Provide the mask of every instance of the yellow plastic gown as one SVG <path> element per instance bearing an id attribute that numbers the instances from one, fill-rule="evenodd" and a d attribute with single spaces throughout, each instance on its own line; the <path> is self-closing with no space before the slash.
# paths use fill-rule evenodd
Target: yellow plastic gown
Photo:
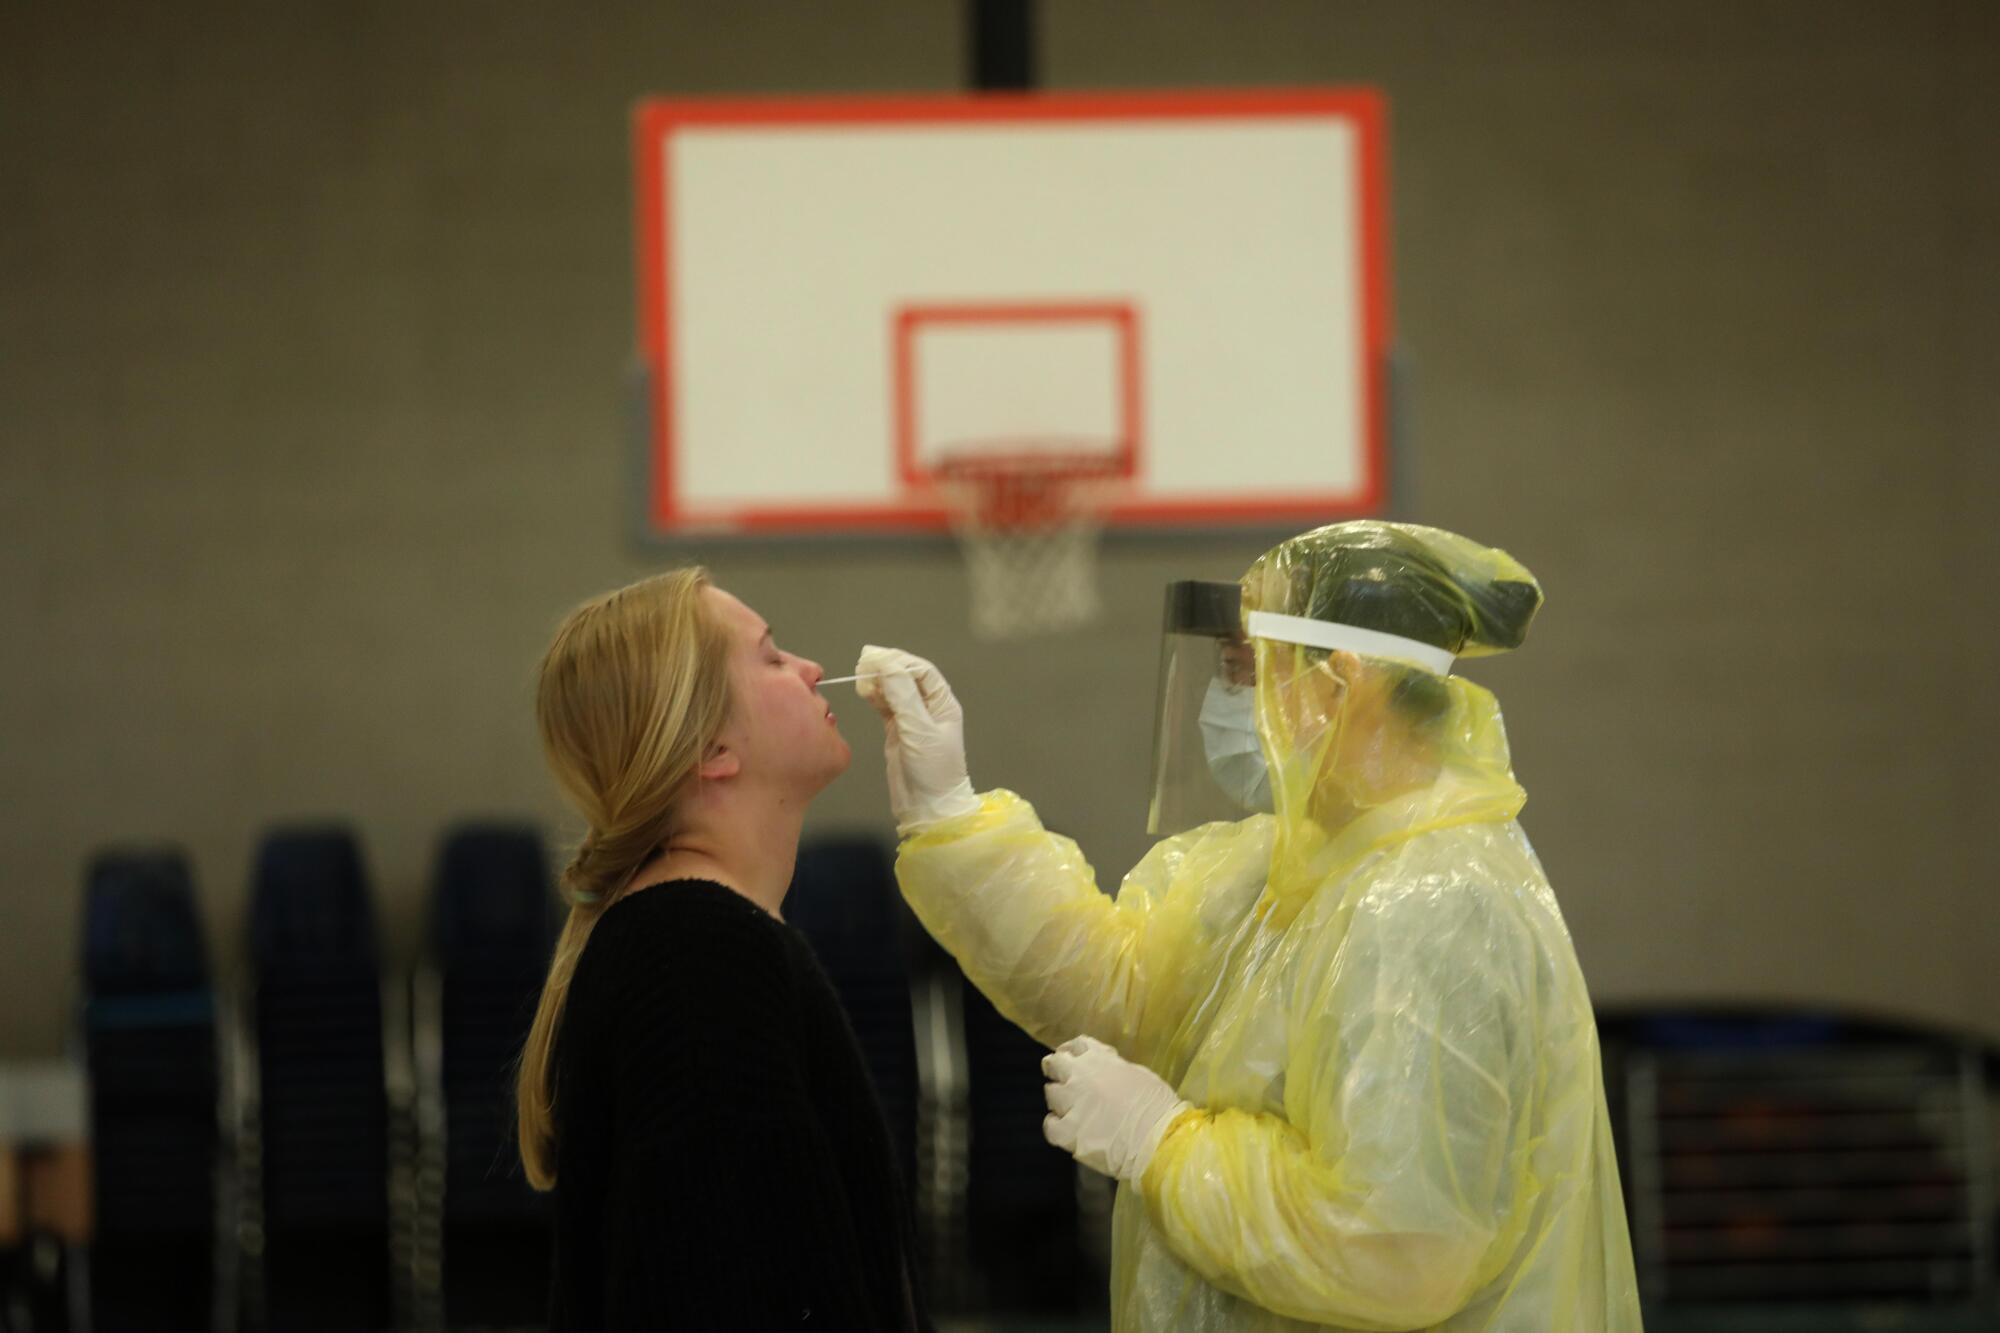
<path id="1" fill-rule="evenodd" d="M 1590 1002 L 1557 903 L 1516 816 L 1526 797 L 1513 778 L 1498 706 L 1490 693 L 1461 679 L 1427 678 L 1449 692 L 1440 721 L 1415 740 L 1387 701 L 1413 668 L 1257 639 L 1259 729 L 1271 768 L 1276 815 L 1203 827 L 1157 844 L 1109 898 L 1073 842 L 1045 831 L 1030 804 L 1005 790 L 985 793 L 980 809 L 906 839 L 898 879 L 918 916 L 1001 1011 L 1047 1046 L 1091 1034 L 1162 1076 L 1197 1109 L 1175 1121 L 1138 1187 L 1121 1187 L 1114 1217 L 1113 1325 L 1119 1330 L 1439 1329 L 1459 1333 L 1625 1333 L 1641 1326 Z M 1245 578 L 1245 606 L 1296 611 L 1285 546 Z"/>

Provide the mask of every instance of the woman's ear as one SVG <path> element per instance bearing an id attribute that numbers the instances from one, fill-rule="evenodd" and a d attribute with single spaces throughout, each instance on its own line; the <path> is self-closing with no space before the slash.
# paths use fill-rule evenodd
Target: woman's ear
<path id="1" fill-rule="evenodd" d="M 1325 706 L 1330 708 L 1337 704 L 1352 687 L 1360 672 L 1361 662 L 1356 654 L 1343 650 L 1335 650 L 1317 664 L 1316 669 L 1324 675 L 1323 685 L 1327 692 Z"/>
<path id="2" fill-rule="evenodd" d="M 698 777 L 704 781 L 716 781 L 735 777 L 741 772 L 741 761 L 737 753 L 724 744 L 718 743 L 711 747 L 697 770 Z"/>

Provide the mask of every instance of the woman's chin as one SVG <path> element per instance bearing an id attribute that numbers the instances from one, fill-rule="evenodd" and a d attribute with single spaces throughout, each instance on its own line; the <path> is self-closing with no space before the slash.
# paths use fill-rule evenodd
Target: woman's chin
<path id="1" fill-rule="evenodd" d="M 840 776 L 850 767 L 852 760 L 852 748 L 844 739 L 836 734 L 833 745 L 820 787 L 821 791 Z"/>

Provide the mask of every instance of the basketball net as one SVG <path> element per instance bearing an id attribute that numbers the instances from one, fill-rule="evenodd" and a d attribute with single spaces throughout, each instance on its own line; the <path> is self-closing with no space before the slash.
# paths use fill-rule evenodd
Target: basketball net
<path id="1" fill-rule="evenodd" d="M 959 452 L 947 455 L 935 469 L 939 488 L 949 506 L 953 530 L 965 555 L 970 583 L 971 624 L 976 636 L 988 639 L 1013 639 L 1076 628 L 1095 619 L 1100 610 L 1096 572 L 1096 556 L 1105 507 L 1117 492 L 1120 476 L 1114 460 L 1100 453 L 1048 450 L 1018 450 L 1003 453 Z"/>

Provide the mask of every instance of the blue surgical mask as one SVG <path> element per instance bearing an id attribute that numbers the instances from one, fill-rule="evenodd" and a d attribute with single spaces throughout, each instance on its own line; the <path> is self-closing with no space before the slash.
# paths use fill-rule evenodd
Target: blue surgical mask
<path id="1" fill-rule="evenodd" d="M 1209 683 L 1198 719 L 1209 769 L 1222 790 L 1247 811 L 1268 813 L 1274 810 L 1268 769 L 1255 725 L 1255 687 L 1232 685 L 1218 678 Z"/>

